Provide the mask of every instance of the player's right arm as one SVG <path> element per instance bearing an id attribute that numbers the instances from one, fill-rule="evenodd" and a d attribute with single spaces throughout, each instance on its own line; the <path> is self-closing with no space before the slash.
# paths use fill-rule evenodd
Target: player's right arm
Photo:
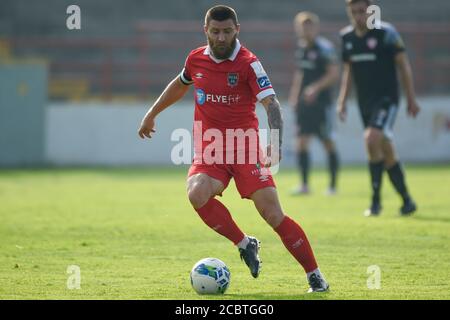
<path id="1" fill-rule="evenodd" d="M 189 85 L 182 82 L 181 77 L 177 76 L 176 78 L 172 80 L 152 106 L 148 111 L 144 117 L 141 123 L 140 128 L 138 132 L 139 136 L 143 139 L 147 138 L 151 138 L 151 134 L 155 132 L 155 119 L 157 115 L 167 108 L 181 99 L 185 95 L 189 88 Z"/>
<path id="2" fill-rule="evenodd" d="M 351 65 L 348 61 L 343 64 L 343 71 L 340 91 L 337 104 L 337 112 L 341 121 L 345 121 L 346 119 L 347 112 L 346 108 L 346 104 L 348 97 L 350 93 L 352 83 L 351 74 L 352 70 L 351 69 Z"/>

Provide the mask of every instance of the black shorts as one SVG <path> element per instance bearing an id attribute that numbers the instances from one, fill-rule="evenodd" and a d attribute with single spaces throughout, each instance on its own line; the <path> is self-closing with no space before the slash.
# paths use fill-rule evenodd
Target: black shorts
<path id="1" fill-rule="evenodd" d="M 299 136 L 310 135 L 314 135 L 323 140 L 331 140 L 333 137 L 333 116 L 334 112 L 330 105 L 325 106 L 320 104 L 308 105 L 303 104 L 298 106 L 296 114 L 297 114 L 297 124 L 298 128 L 297 135 Z"/>
<path id="2" fill-rule="evenodd" d="M 389 139 L 393 139 L 393 127 L 396 119 L 398 108 L 398 103 L 394 103 L 391 98 L 386 97 L 369 106 L 360 106 L 360 111 L 364 127 L 365 128 L 375 128 L 383 131 L 385 137 Z"/>

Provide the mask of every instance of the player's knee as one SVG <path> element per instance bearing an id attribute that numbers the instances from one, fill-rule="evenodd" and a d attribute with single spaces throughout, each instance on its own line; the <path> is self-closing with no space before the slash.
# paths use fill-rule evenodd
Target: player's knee
<path id="1" fill-rule="evenodd" d="M 386 156 L 385 155 L 384 161 L 384 165 L 386 169 L 389 169 L 393 167 L 398 161 L 396 158 L 390 155 Z"/>
<path id="2" fill-rule="evenodd" d="M 308 151 L 309 143 L 308 139 L 303 137 L 301 137 L 298 142 L 298 148 L 300 152 L 304 152 Z"/>
<path id="3" fill-rule="evenodd" d="M 381 148 L 382 142 L 382 138 L 383 138 L 381 133 L 373 131 L 367 131 L 365 135 L 365 140 L 366 144 L 369 149 L 376 149 Z"/>
<path id="4" fill-rule="evenodd" d="M 275 211 L 271 213 L 270 213 L 265 220 L 271 227 L 275 228 L 279 226 L 283 220 L 284 218 L 284 214 L 280 211 Z"/>
<path id="5" fill-rule="evenodd" d="M 272 227 L 274 228 L 278 226 L 282 221 L 284 219 L 284 215 L 281 209 L 277 206 L 270 206 L 270 205 L 265 207 L 260 210 L 261 215 L 266 222 Z"/>
<path id="6" fill-rule="evenodd" d="M 194 185 L 188 187 L 188 196 L 189 200 L 194 208 L 197 209 L 202 207 L 207 203 L 211 196 L 210 192 L 205 188 L 199 185 L 194 184 Z"/>
<path id="7" fill-rule="evenodd" d="M 325 150 L 329 153 L 335 153 L 336 151 L 335 145 L 333 141 L 331 140 L 324 140 L 323 143 Z"/>

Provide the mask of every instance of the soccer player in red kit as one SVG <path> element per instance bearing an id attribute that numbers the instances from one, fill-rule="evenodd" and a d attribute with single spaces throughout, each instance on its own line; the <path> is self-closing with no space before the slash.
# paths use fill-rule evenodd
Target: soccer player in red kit
<path id="1" fill-rule="evenodd" d="M 268 167 L 278 163 L 282 141 L 282 133 L 283 125 L 280 106 L 267 74 L 256 56 L 240 44 L 237 38 L 240 28 L 236 13 L 232 8 L 220 5 L 211 8 L 206 13 L 204 30 L 208 45 L 191 51 L 186 60 L 184 68 L 179 76 L 173 79 L 143 118 L 139 132 L 141 138 L 150 137 L 155 131 L 155 118 L 162 111 L 182 98 L 188 90 L 190 85 L 194 85 L 195 110 L 194 121 L 194 160 L 188 174 L 188 197 L 193 207 L 204 222 L 211 228 L 234 243 L 254 278 L 258 277 L 261 267 L 261 261 L 259 257 L 260 242 L 255 238 L 247 235 L 237 226 L 228 210 L 216 197 L 221 195 L 233 177 L 241 197 L 252 200 L 261 215 L 280 237 L 287 249 L 305 270 L 310 287 L 309 292 L 320 292 L 327 291 L 329 286 L 318 268 L 312 249 L 306 236 L 300 226 L 283 212 L 278 197 L 274 182 Z M 204 138 L 209 133 L 222 133 L 225 137 L 231 131 L 258 132 L 258 121 L 255 111 L 255 105 L 258 100 L 267 111 L 270 130 L 278 130 L 279 141 L 271 141 L 266 157 L 260 157 L 258 137 L 256 148 L 251 148 L 251 143 L 244 142 L 234 147 L 223 141 L 224 149 L 210 152 L 211 139 Z M 245 162 L 239 162 L 239 156 L 242 152 L 245 157 Z M 196 131 L 201 133 L 201 141 L 195 137 Z M 226 161 L 211 162 L 211 154 L 214 160 L 226 159 Z M 251 160 L 253 154 L 257 154 L 255 162 Z"/>

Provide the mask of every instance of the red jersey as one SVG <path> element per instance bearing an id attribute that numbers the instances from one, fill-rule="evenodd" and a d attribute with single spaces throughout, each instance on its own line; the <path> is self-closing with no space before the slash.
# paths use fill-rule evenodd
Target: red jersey
<path id="1" fill-rule="evenodd" d="M 218 60 L 211 54 L 209 46 L 203 46 L 192 51 L 188 56 L 183 70 L 180 75 L 181 80 L 185 85 L 194 84 L 195 115 L 193 120 L 201 121 L 203 131 L 214 128 L 223 132 L 227 129 L 258 129 L 258 121 L 255 111 L 255 103 L 275 93 L 268 77 L 257 57 L 251 52 L 240 44 L 237 39 L 236 47 L 232 55 L 227 60 Z"/>
<path id="2" fill-rule="evenodd" d="M 185 85 L 194 84 L 195 115 L 194 120 L 194 156 L 193 163 L 189 171 L 189 176 L 202 173 L 221 181 L 226 188 L 232 176 L 234 177 L 237 188 L 243 198 L 249 198 L 257 190 L 268 187 L 275 187 L 269 168 L 261 168 L 258 132 L 258 121 L 255 111 L 255 104 L 270 95 L 275 94 L 269 79 L 261 64 L 255 55 L 245 48 L 237 41 L 235 49 L 230 57 L 224 60 L 218 60 L 212 55 L 208 46 L 201 47 L 192 51 L 187 58 L 184 68 L 180 75 L 181 80 Z M 244 139 L 244 143 L 228 144 L 228 129 L 235 131 L 256 132 L 253 139 Z M 196 131 L 201 133 L 202 137 L 196 137 Z M 225 134 L 218 137 L 216 133 Z M 199 123 L 202 128 L 198 128 Z"/>

